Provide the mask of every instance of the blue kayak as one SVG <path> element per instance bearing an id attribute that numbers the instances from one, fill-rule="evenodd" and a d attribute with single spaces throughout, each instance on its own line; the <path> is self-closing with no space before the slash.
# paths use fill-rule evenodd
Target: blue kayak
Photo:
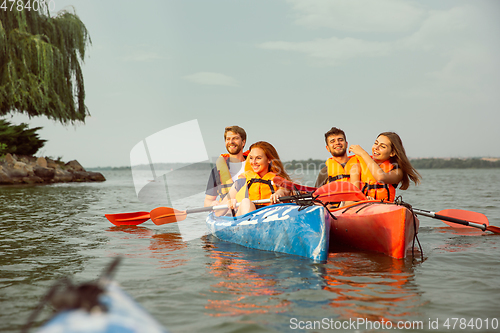
<path id="1" fill-rule="evenodd" d="M 111 278 L 113 273 L 122 258 L 117 257 L 113 261 L 98 280 L 77 285 L 73 285 L 69 279 L 64 278 L 55 283 L 42 300 L 37 308 L 30 317 L 22 332 L 27 332 L 42 309 L 48 302 L 57 310 L 56 314 L 36 332 L 41 333 L 141 333 L 168 333 L 147 311 L 120 288 Z"/>
<path id="2" fill-rule="evenodd" d="M 318 262 L 326 262 L 328 254 L 331 217 L 324 207 L 316 205 L 310 206 L 302 206 L 294 204 L 278 204 L 264 207 L 244 215 L 236 217 L 227 216 L 217 217 L 213 212 L 208 215 L 206 222 L 209 233 L 222 240 L 234 243 L 251 248 L 296 255 L 308 258 Z"/>
<path id="3" fill-rule="evenodd" d="M 82 309 L 78 309 L 63 311 L 59 313 L 45 324 L 37 333 L 53 333 L 57 332 L 72 333 L 86 332 L 97 333 L 168 333 L 142 306 L 137 303 L 114 282 L 108 284 L 105 291 L 100 297 L 100 303 L 107 308 L 107 312 L 95 311 L 88 312 Z"/>

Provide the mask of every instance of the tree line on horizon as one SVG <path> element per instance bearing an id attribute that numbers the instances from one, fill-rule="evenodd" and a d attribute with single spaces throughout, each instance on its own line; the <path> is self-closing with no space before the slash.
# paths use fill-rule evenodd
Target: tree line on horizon
<path id="1" fill-rule="evenodd" d="M 409 160 L 416 169 L 443 169 L 448 168 L 452 169 L 457 168 L 457 169 L 476 168 L 500 168 L 500 159 L 495 161 L 486 160 L 482 158 L 418 158 Z M 290 162 L 285 162 L 284 164 L 286 168 L 291 170 L 302 169 L 322 169 L 325 165 L 325 160 L 309 159 L 307 160 L 293 160 Z"/>
<path id="2" fill-rule="evenodd" d="M 481 158 L 420 158 L 416 159 L 410 159 L 413 166 L 417 169 L 465 169 L 476 168 L 480 169 L 485 168 L 500 168 L 500 159 L 491 161 Z M 311 159 L 305 160 L 294 160 L 283 163 L 287 170 L 305 170 L 318 171 L 325 166 L 325 160 Z M 188 163 L 160 163 L 154 165 L 155 169 L 160 170 L 176 169 L 193 170 L 205 170 L 210 169 L 215 166 L 213 163 L 205 162 L 192 164 Z M 130 170 L 131 166 L 123 166 L 119 167 L 100 167 L 90 168 L 93 170 Z M 143 164 L 145 165 L 134 166 L 134 169 L 139 170 L 151 170 L 151 166 L 148 164 Z"/>
<path id="3" fill-rule="evenodd" d="M 476 168 L 500 168 L 500 159 L 494 161 L 486 160 L 482 158 L 425 158 L 411 159 L 409 160 L 416 169 L 443 169 L 448 168 L 452 169 L 457 168 L 457 169 Z M 290 162 L 285 162 L 284 164 L 286 168 L 291 170 L 302 169 L 322 169 L 325 165 L 325 160 L 309 159 L 307 160 L 293 160 Z"/>

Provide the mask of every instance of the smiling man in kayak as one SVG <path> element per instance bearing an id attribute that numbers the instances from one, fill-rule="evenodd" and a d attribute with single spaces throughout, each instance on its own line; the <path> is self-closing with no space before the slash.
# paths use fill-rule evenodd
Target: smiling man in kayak
<path id="1" fill-rule="evenodd" d="M 325 163 L 326 166 L 319 172 L 316 182 L 316 187 L 320 187 L 330 182 L 339 181 L 350 181 L 350 170 L 352 165 L 356 164 L 357 160 L 354 156 L 349 157 L 347 154 L 348 143 L 344 131 L 333 126 L 329 131 L 325 133 L 326 150 L 331 153 L 332 157 L 328 159 Z"/>
<path id="2" fill-rule="evenodd" d="M 225 128 L 224 137 L 227 154 L 221 154 L 217 160 L 216 165 L 212 170 L 208 181 L 204 203 L 204 206 L 211 206 L 215 205 L 226 196 L 235 180 L 245 171 L 245 161 L 249 151 L 245 152 L 243 150 L 246 143 L 246 133 L 244 129 L 238 126 L 230 126 Z"/>

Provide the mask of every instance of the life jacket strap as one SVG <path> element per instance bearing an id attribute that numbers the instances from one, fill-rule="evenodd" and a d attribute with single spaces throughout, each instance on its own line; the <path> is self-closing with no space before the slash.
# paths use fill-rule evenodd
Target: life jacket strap
<path id="1" fill-rule="evenodd" d="M 387 193 L 387 201 L 391 201 L 390 192 L 389 188 L 387 184 L 369 184 L 365 183 L 361 191 L 367 196 L 370 190 L 385 189 Z M 375 191 L 375 195 L 374 199 L 377 199 L 377 191 Z M 395 187 L 394 184 L 390 184 L 393 185 L 396 189 L 397 185 Z"/>
<path id="2" fill-rule="evenodd" d="M 248 181 L 247 182 L 247 188 L 249 189 L 253 183 L 262 183 L 266 184 L 270 187 L 272 195 L 273 194 L 275 193 L 273 183 L 271 180 L 266 180 L 257 178 L 253 178 Z"/>
<path id="3" fill-rule="evenodd" d="M 339 179 L 350 178 L 350 175 L 348 174 L 342 174 L 335 176 L 336 177 L 330 176 L 328 178 L 328 182 L 333 182 L 339 180 Z"/>
<path id="4" fill-rule="evenodd" d="M 217 189 L 217 192 L 221 199 L 222 199 L 230 192 L 228 191 L 223 191 L 224 189 L 231 188 L 233 184 L 220 184 Z"/>

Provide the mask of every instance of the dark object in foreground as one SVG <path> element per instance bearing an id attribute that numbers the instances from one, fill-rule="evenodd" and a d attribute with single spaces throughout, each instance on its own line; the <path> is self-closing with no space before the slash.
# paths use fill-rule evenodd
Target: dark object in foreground
<path id="1" fill-rule="evenodd" d="M 112 333 L 128 332 L 126 333 L 151 332 L 166 333 L 167 331 L 158 323 L 138 304 L 128 295 L 121 290 L 116 283 L 112 282 L 112 275 L 122 258 L 116 257 L 104 272 L 99 279 L 78 285 L 72 284 L 70 280 L 66 278 L 59 280 L 47 293 L 29 319 L 22 332 L 27 332 L 43 307 L 47 304 L 51 304 L 56 310 L 55 316 L 42 326 L 38 333 L 61 332 L 67 332 Z"/>

